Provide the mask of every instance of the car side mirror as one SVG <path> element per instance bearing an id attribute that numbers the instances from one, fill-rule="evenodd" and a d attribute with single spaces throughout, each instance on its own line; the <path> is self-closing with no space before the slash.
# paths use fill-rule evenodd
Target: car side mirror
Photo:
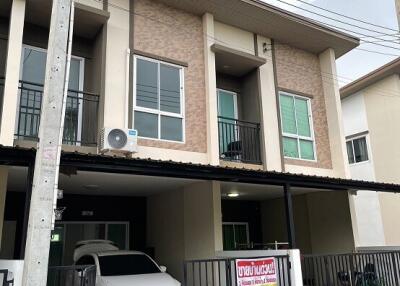
<path id="1" fill-rule="evenodd" d="M 165 266 L 160 266 L 160 269 L 162 273 L 166 273 L 167 269 L 167 267 Z"/>

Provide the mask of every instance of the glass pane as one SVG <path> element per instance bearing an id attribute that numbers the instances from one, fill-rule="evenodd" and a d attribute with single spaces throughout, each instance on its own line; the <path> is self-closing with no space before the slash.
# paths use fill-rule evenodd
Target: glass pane
<path id="1" fill-rule="evenodd" d="M 299 158 L 297 142 L 297 139 L 295 139 L 287 137 L 283 137 L 283 146 L 284 156 L 294 158 Z"/>
<path id="2" fill-rule="evenodd" d="M 138 131 L 138 136 L 145 137 L 154 138 L 158 138 L 158 115 L 149 113 L 135 111 L 134 116 L 134 123 L 135 127 Z"/>
<path id="3" fill-rule="evenodd" d="M 368 159 L 368 153 L 367 149 L 366 138 L 364 137 L 362 138 L 361 138 L 353 140 L 354 148 L 355 163 L 356 162 L 360 162 L 367 161 Z"/>
<path id="4" fill-rule="evenodd" d="M 284 133 L 295 134 L 297 134 L 294 105 L 294 98 L 290 96 L 282 95 L 280 95 L 280 108 L 282 120 L 282 128 Z"/>
<path id="5" fill-rule="evenodd" d="M 161 116 L 161 139 L 177 141 L 181 141 L 183 140 L 182 127 L 182 119 L 180 118 L 169 117 L 165 116 Z"/>
<path id="6" fill-rule="evenodd" d="M 226 250 L 234 250 L 235 248 L 234 234 L 234 230 L 233 225 L 223 225 L 223 249 Z"/>
<path id="7" fill-rule="evenodd" d="M 309 114 L 309 113 L 307 100 L 295 98 L 296 115 L 297 123 L 298 135 L 307 137 L 311 137 Z"/>
<path id="8" fill-rule="evenodd" d="M 117 244 L 118 248 L 121 249 L 127 249 L 126 241 L 127 233 L 127 229 L 126 224 L 108 224 L 107 239 L 112 241 Z"/>
<path id="9" fill-rule="evenodd" d="M 235 238 L 236 244 L 242 248 L 247 248 L 248 241 L 247 236 L 247 226 L 245 225 L 236 225 L 234 226 Z"/>
<path id="10" fill-rule="evenodd" d="M 347 143 L 346 141 L 347 152 L 348 156 L 348 160 L 350 164 L 354 163 L 354 156 L 352 144 L 352 141 L 348 141 Z"/>
<path id="11" fill-rule="evenodd" d="M 137 67 L 136 98 L 136 105 L 138 106 L 155 109 L 158 109 L 158 64 L 153 62 L 147 61 L 141 59 L 137 59 Z"/>
<path id="12" fill-rule="evenodd" d="M 314 148 L 313 143 L 312 141 L 304 140 L 299 140 L 301 156 L 302 159 L 313 160 L 315 159 L 314 154 Z"/>
<path id="13" fill-rule="evenodd" d="M 180 114 L 181 110 L 180 103 L 181 90 L 180 75 L 180 69 L 173 67 L 160 64 L 160 110 L 168 112 L 176 113 Z"/>
<path id="14" fill-rule="evenodd" d="M 39 51 L 28 48 L 25 48 L 23 58 L 23 68 L 21 80 L 34 83 L 41 85 L 45 84 L 44 83 L 45 75 L 46 55 L 46 51 Z"/>
<path id="15" fill-rule="evenodd" d="M 220 116 L 228 118 L 237 119 L 236 117 L 235 102 L 235 98 L 236 94 L 235 93 L 227 92 L 222 90 L 218 90 L 218 116 Z M 233 123 L 233 121 L 229 121 L 227 122 Z"/>

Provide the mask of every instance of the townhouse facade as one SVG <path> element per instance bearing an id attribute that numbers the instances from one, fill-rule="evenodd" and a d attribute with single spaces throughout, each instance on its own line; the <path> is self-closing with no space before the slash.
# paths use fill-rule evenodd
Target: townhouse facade
<path id="1" fill-rule="evenodd" d="M 397 150 L 396 139 L 398 135 L 396 122 L 398 121 L 399 100 L 398 96 L 399 92 L 399 60 L 396 59 L 375 70 L 361 78 L 341 88 L 341 95 L 345 133 L 351 174 L 352 178 L 365 180 L 395 183 L 399 182 L 399 172 L 396 165 L 400 157 Z M 397 194 L 360 194 L 357 204 L 372 211 L 364 217 L 364 232 L 369 234 L 364 237 L 370 245 L 377 244 L 389 246 L 395 246 L 399 244 L 398 223 L 398 207 L 399 199 Z"/>
<path id="2" fill-rule="evenodd" d="M 64 214 L 53 230 L 50 254 L 50 265 L 71 264 L 74 245 L 78 240 L 99 238 L 116 240 L 120 248 L 145 250 L 150 253 L 176 277 L 183 279 L 182 262 L 187 259 L 215 257 L 217 251 L 281 248 L 299 248 L 303 254 L 351 252 L 364 245 L 358 214 L 364 210 L 354 203 L 354 195 L 347 190 L 359 189 L 389 191 L 399 187 L 350 180 L 351 174 L 348 164 L 335 60 L 358 45 L 358 39 L 315 23 L 309 20 L 258 1 L 242 0 L 211 0 L 207 1 L 143 0 L 108 1 L 76 0 L 72 57 L 60 173 L 60 188 L 64 190 L 64 198 L 57 201 Z M 51 8 L 48 1 L 13 0 L 1 2 L 0 52 L 0 88 L 2 99 L 0 138 L 2 159 L 1 180 L 2 245 L 0 254 L 1 258 L 23 258 L 31 186 L 32 166 L 28 164 L 37 143 L 44 78 L 48 28 Z M 99 154 L 99 134 L 104 127 L 137 129 L 138 133 L 138 152 L 126 157 L 111 153 Z"/>

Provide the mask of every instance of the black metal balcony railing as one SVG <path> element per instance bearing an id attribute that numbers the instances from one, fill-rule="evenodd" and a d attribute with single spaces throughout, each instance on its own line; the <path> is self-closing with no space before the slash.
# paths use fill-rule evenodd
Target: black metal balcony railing
<path id="1" fill-rule="evenodd" d="M 99 95 L 87 92 L 75 90 L 68 90 L 64 125 L 63 144 L 90 146 L 97 146 L 97 127 L 98 113 Z M 40 120 L 43 91 L 43 85 L 24 81 L 20 81 L 19 86 L 19 98 L 17 124 L 15 138 L 25 140 L 37 140 Z"/>
<path id="2" fill-rule="evenodd" d="M 229 118 L 219 116 L 218 119 L 219 143 L 220 159 L 248 163 L 261 164 L 260 135 L 260 124 Z"/>

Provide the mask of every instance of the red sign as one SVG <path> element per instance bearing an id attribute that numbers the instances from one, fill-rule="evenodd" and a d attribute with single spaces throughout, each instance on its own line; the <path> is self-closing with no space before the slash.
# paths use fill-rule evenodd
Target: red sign
<path id="1" fill-rule="evenodd" d="M 278 286 L 275 258 L 262 258 L 258 259 L 236 259 L 236 270 L 237 286 Z"/>

